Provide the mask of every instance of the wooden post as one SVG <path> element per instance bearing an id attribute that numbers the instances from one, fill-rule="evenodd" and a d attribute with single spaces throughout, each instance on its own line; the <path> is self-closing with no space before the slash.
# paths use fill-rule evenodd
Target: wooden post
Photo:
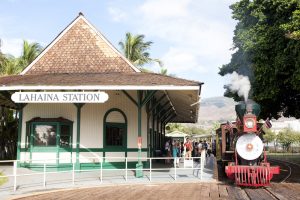
<path id="1" fill-rule="evenodd" d="M 79 170 L 80 168 L 79 156 L 80 152 L 80 130 L 81 114 L 81 109 L 84 104 L 80 103 L 76 103 L 75 105 L 77 108 L 77 129 L 76 146 L 76 164 L 75 166 L 76 170 Z"/>

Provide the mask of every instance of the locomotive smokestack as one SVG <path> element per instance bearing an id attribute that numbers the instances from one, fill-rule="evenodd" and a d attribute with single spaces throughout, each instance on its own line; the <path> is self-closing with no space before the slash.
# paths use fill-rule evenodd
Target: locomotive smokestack
<path id="1" fill-rule="evenodd" d="M 252 108 L 252 104 L 251 103 L 247 103 L 246 108 L 246 113 L 252 113 L 253 109 Z M 248 101 L 247 100 L 247 102 L 248 102 Z"/>
<path id="2" fill-rule="evenodd" d="M 235 110 L 237 115 L 241 121 L 243 120 L 243 116 L 248 113 L 251 113 L 257 116 L 257 118 L 261 110 L 260 105 L 258 104 L 254 101 L 250 99 L 248 99 L 247 102 L 243 101 L 241 101 L 235 106 Z"/>

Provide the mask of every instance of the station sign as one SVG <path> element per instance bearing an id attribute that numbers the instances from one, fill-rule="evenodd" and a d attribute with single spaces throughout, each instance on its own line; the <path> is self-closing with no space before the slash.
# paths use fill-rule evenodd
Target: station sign
<path id="1" fill-rule="evenodd" d="M 107 101 L 109 97 L 107 93 L 105 92 L 100 91 L 98 92 L 16 92 L 12 94 L 11 99 L 16 103 L 103 103 Z"/>

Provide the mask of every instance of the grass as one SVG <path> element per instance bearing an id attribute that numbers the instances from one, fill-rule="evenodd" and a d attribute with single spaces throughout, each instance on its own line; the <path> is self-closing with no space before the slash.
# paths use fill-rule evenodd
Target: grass
<path id="1" fill-rule="evenodd" d="M 299 164 L 300 164 L 300 154 L 284 153 L 271 153 L 273 154 L 268 154 L 268 157 L 271 158 L 287 161 L 293 162 Z"/>
<path id="2" fill-rule="evenodd" d="M 4 174 L 0 172 L 0 180 L 0 186 L 4 184 L 6 181 L 7 183 L 8 178 L 6 177 L 1 177 L 2 176 L 4 176 Z"/>

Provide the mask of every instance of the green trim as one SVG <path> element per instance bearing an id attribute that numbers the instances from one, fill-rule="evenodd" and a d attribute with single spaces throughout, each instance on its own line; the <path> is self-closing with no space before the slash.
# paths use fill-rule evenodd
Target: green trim
<path id="1" fill-rule="evenodd" d="M 163 122 L 168 123 L 174 118 L 177 116 L 176 113 L 173 113 L 173 115 L 169 115 L 166 119 L 165 117 L 165 121 L 164 119 Z"/>
<path id="2" fill-rule="evenodd" d="M 168 118 L 174 114 L 175 114 L 175 111 L 172 109 L 171 108 L 168 112 L 164 113 L 164 115 L 160 120 L 163 122 L 165 122 Z"/>
<path id="3" fill-rule="evenodd" d="M 76 161 L 75 168 L 78 169 L 80 168 L 79 157 L 80 141 L 80 132 L 81 116 L 81 108 L 85 105 L 83 104 L 77 103 L 73 104 L 77 107 L 77 129 L 76 146 Z"/>
<path id="4" fill-rule="evenodd" d="M 106 119 L 109 113 L 115 111 L 120 112 L 123 116 L 125 120 L 126 125 L 127 123 L 127 118 L 124 112 L 118 108 L 113 108 L 109 109 L 105 114 L 104 117 L 103 121 L 104 120 L 103 122 L 106 122 Z"/>
<path id="5" fill-rule="evenodd" d="M 151 113 L 153 113 L 153 112 L 164 98 L 166 97 L 166 94 L 164 94 L 156 101 L 153 102 L 155 103 L 150 110 Z"/>
<path id="6" fill-rule="evenodd" d="M 138 101 L 138 137 L 141 137 L 142 133 L 141 135 L 141 120 L 142 112 L 141 114 L 142 103 L 143 91 L 137 91 Z M 140 166 L 141 162 L 141 149 L 138 149 L 138 163 Z"/>
<path id="7" fill-rule="evenodd" d="M 146 92 L 146 96 L 145 97 L 142 101 L 140 105 L 142 106 L 140 107 L 142 107 L 151 100 L 151 99 L 157 91 L 158 90 L 153 90 L 155 91 L 150 91 Z"/>
<path id="8" fill-rule="evenodd" d="M 171 106 L 167 109 L 165 109 L 166 107 L 169 103 L 169 101 L 166 102 L 166 103 L 161 106 L 158 107 L 160 107 L 160 111 L 155 114 L 155 116 L 162 114 L 161 113 L 161 112 L 165 112 L 169 109 L 173 107 Z"/>
<path id="9" fill-rule="evenodd" d="M 171 110 L 172 112 L 173 108 L 171 105 L 169 108 L 165 110 L 165 111 L 159 118 L 159 120 L 161 120 L 165 117 L 172 113 Z"/>
<path id="10" fill-rule="evenodd" d="M 138 104 L 131 95 L 124 90 L 121 91 L 133 102 L 137 107 L 138 105 Z"/>
<path id="11" fill-rule="evenodd" d="M 21 150 L 26 152 L 30 152 L 30 159 L 32 159 L 32 153 L 35 152 L 49 152 L 56 153 L 56 164 L 59 165 L 59 161 L 60 153 L 63 152 L 70 152 L 72 158 L 73 128 L 73 122 L 70 121 L 70 123 L 65 122 L 61 122 L 53 120 L 54 121 L 43 121 L 45 122 L 34 121 L 26 122 L 26 131 L 30 130 L 29 139 L 29 148 L 25 148 Z M 36 146 L 35 147 L 33 139 L 34 141 L 35 127 L 38 125 L 51 125 L 55 127 L 56 131 L 56 145 L 52 146 Z M 61 127 L 64 125 L 69 126 L 69 147 L 61 147 L 60 145 L 61 131 Z"/>
<path id="12" fill-rule="evenodd" d="M 127 142 L 127 118 L 124 112 L 121 110 L 117 108 L 110 108 L 105 114 L 103 120 L 103 147 L 106 153 L 107 152 L 125 152 L 125 156 L 127 156 L 127 151 L 126 153 L 127 145 L 128 145 Z M 122 146 L 108 146 L 106 143 L 106 131 L 107 127 L 116 127 L 124 129 L 124 141 L 122 141 Z M 106 122 L 107 118 L 107 116 L 112 112 L 117 112 L 121 113 L 125 121 L 125 123 L 118 123 Z"/>

